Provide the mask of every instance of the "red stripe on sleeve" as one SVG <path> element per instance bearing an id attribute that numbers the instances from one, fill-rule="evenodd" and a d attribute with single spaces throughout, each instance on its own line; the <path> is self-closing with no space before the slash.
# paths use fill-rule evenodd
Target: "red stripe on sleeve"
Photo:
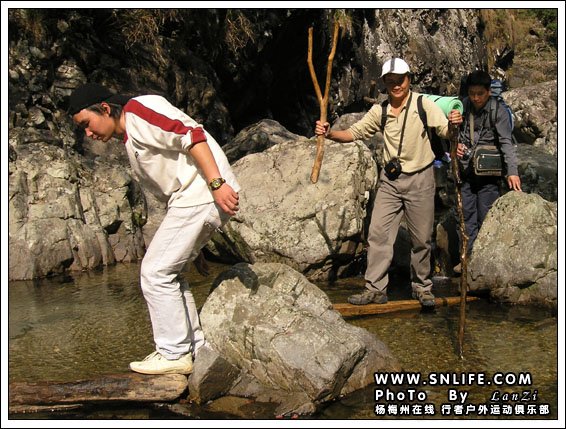
<path id="1" fill-rule="evenodd" d="M 160 128 L 165 131 L 175 133 L 181 135 L 185 135 L 191 131 L 191 136 L 192 144 L 198 143 L 206 140 L 206 137 L 202 128 L 194 128 L 183 124 L 180 120 L 172 119 L 145 106 L 139 102 L 132 99 L 124 107 L 124 112 L 130 112 L 138 116 L 153 125 Z"/>
<path id="2" fill-rule="evenodd" d="M 207 140 L 203 129 L 201 128 L 194 128 L 191 134 L 191 135 L 192 144 L 201 143 L 199 142 L 204 142 Z"/>

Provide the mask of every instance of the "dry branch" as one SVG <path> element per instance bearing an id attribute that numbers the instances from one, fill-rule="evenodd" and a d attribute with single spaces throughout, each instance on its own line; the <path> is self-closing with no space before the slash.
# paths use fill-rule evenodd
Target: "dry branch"
<path id="1" fill-rule="evenodd" d="M 307 60 L 311 76 L 320 107 L 320 121 L 324 124 L 327 119 L 327 108 L 331 78 L 332 65 L 336 49 L 338 36 L 339 26 L 338 22 L 335 22 L 334 27 L 334 31 L 332 47 L 328 60 L 326 77 L 325 92 L 323 97 L 320 89 L 312 61 L 312 37 L 313 29 L 309 27 L 308 44 L 308 56 Z M 324 143 L 325 137 L 321 134 L 317 139 L 317 150 L 314 165 L 311 174 L 311 183 L 317 183 L 324 153 Z"/>

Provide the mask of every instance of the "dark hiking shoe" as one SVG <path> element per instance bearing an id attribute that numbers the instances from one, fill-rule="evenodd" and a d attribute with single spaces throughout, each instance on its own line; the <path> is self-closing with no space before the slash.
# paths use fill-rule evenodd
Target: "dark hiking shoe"
<path id="1" fill-rule="evenodd" d="M 413 296 L 414 299 L 418 299 L 419 303 L 424 307 L 433 307 L 436 305 L 436 301 L 434 295 L 429 291 L 420 291 L 418 292 L 413 292 L 412 296 Z"/>
<path id="2" fill-rule="evenodd" d="M 364 292 L 359 294 L 353 295 L 348 298 L 348 302 L 355 305 L 364 305 L 372 303 L 380 304 L 384 304 L 388 302 L 388 299 L 386 294 L 379 293 L 370 291 L 366 289 Z"/>

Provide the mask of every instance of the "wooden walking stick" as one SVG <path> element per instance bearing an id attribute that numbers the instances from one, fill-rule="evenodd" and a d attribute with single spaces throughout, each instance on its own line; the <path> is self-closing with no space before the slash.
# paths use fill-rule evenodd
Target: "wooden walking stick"
<path id="1" fill-rule="evenodd" d="M 339 27 L 338 21 L 334 23 L 334 31 L 332 47 L 328 60 L 324 98 L 322 95 L 314 69 L 312 61 L 312 38 L 313 28 L 309 27 L 308 44 L 308 58 L 307 60 L 311 76 L 320 106 L 320 121 L 324 124 L 327 118 L 327 108 L 331 76 L 332 64 L 336 50 Z M 324 145 L 325 135 L 319 135 L 317 139 L 317 149 L 314 166 L 313 167 L 310 178 L 312 183 L 317 183 L 324 153 Z"/>
<path id="2" fill-rule="evenodd" d="M 458 335 L 459 353 L 461 359 L 463 359 L 463 345 L 466 314 L 467 280 L 467 245 L 469 238 L 466 233 L 461 194 L 460 190 L 462 182 L 461 180 L 457 155 L 457 150 L 459 134 L 459 125 L 450 124 L 451 129 L 451 147 L 450 152 L 454 179 L 460 228 L 461 244 L 460 258 L 461 266 L 460 291 L 460 308 L 459 331 Z"/>

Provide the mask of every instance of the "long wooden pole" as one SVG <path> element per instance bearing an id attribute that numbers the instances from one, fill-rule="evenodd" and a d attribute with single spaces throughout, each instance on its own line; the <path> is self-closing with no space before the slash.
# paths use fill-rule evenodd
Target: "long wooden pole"
<path id="1" fill-rule="evenodd" d="M 469 238 L 466 233 L 461 194 L 461 180 L 457 155 L 457 150 L 459 131 L 459 125 L 450 124 L 451 128 L 451 158 L 457 202 L 457 207 L 458 211 L 461 242 L 460 260 L 461 266 L 460 291 L 460 306 L 459 329 L 458 335 L 459 355 L 463 360 L 463 349 L 464 335 L 466 316 L 467 280 L 467 245 Z"/>
<path id="2" fill-rule="evenodd" d="M 313 28 L 309 27 L 308 42 L 308 56 L 307 60 L 311 76 L 320 107 L 320 120 L 323 124 L 327 119 L 327 108 L 331 78 L 332 65 L 336 49 L 338 36 L 339 26 L 338 22 L 335 22 L 334 27 L 334 31 L 332 47 L 328 60 L 326 77 L 325 92 L 323 97 L 320 89 L 312 61 L 312 40 Z M 317 139 L 317 149 L 314 166 L 313 167 L 310 178 L 312 183 L 317 183 L 324 153 L 324 143 L 325 137 L 321 134 Z"/>
<path id="3" fill-rule="evenodd" d="M 333 308 L 345 317 L 350 317 L 381 314 L 414 310 L 422 310 L 422 306 L 418 300 L 398 300 L 396 301 L 390 301 L 385 304 L 378 304 L 356 305 L 341 303 L 334 304 Z M 453 306 L 459 304 L 461 299 L 460 297 L 437 297 L 435 307 L 436 308 L 447 306 Z M 466 301 L 468 302 L 480 299 L 475 297 L 467 297 Z"/>

